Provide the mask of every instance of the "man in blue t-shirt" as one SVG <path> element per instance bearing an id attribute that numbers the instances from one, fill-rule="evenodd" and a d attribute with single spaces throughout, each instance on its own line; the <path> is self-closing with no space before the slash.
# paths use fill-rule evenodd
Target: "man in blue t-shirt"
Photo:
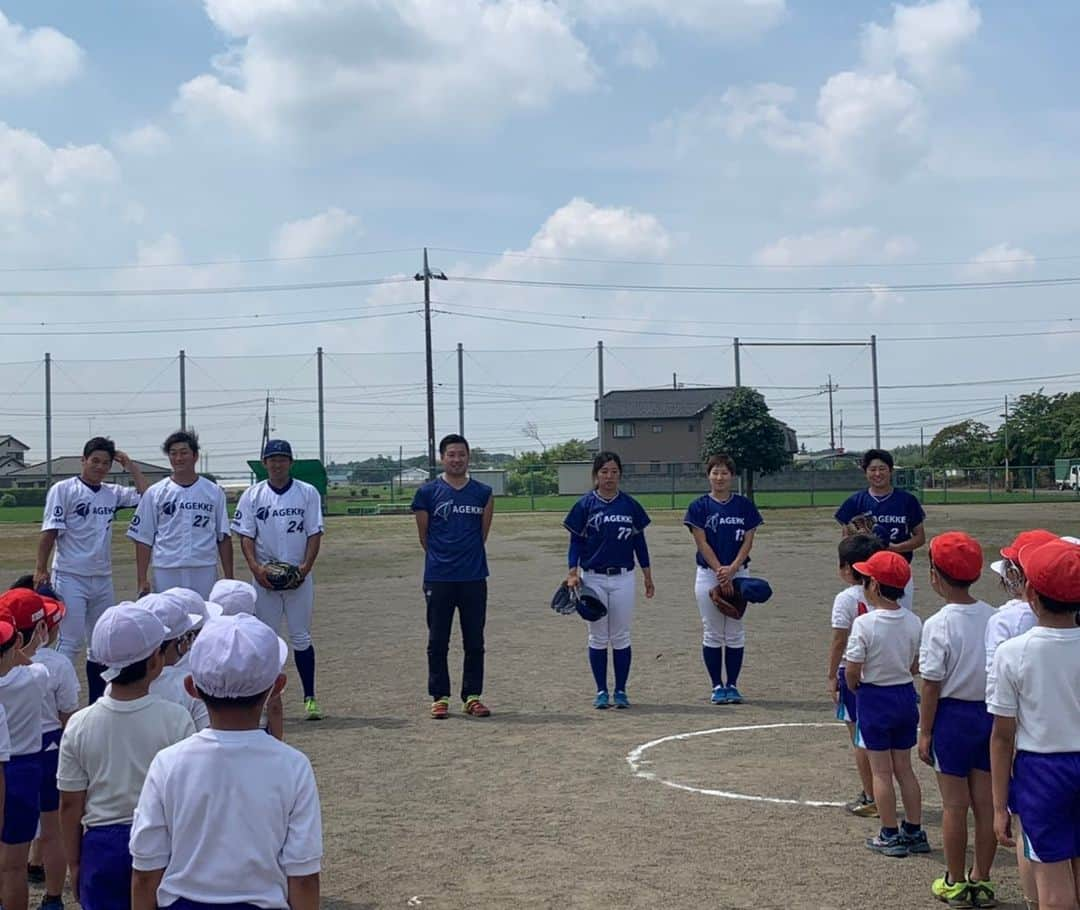
<path id="1" fill-rule="evenodd" d="M 870 449 L 862 456 L 861 465 L 868 481 L 868 489 L 857 492 L 848 497 L 835 513 L 835 519 L 843 528 L 844 537 L 851 533 L 849 523 L 858 516 L 870 516 L 873 521 L 873 532 L 885 545 L 887 549 L 901 554 L 910 564 L 914 551 L 926 544 L 925 513 L 917 498 L 905 490 L 893 487 L 894 460 L 890 452 L 880 449 Z M 898 602 L 909 610 L 912 606 L 914 583 L 912 578 Z"/>
<path id="2" fill-rule="evenodd" d="M 427 603 L 428 647 L 428 691 L 432 698 L 431 717 L 444 720 L 449 714 L 450 686 L 448 659 L 449 642 L 455 609 L 460 613 L 464 655 L 461 695 L 464 713 L 477 717 L 487 717 L 491 712 L 481 701 L 484 667 L 484 631 L 486 615 L 488 568 L 484 548 L 493 516 L 492 488 L 468 477 L 469 447 L 463 435 L 449 434 L 440 441 L 439 450 L 444 473 L 417 490 L 411 506 L 416 519 L 420 543 L 426 553 L 423 586 Z"/>

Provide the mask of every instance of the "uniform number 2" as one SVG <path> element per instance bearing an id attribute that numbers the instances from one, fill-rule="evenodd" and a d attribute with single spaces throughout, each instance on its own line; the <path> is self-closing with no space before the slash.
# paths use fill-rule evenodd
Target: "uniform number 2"
<path id="1" fill-rule="evenodd" d="M 198 515 L 194 517 L 193 524 L 193 528 L 201 528 L 208 527 L 210 522 L 210 516 L 206 515 Z"/>
<path id="2" fill-rule="evenodd" d="M 303 533 L 304 529 L 304 523 L 302 519 L 300 520 L 289 520 L 286 533 Z"/>

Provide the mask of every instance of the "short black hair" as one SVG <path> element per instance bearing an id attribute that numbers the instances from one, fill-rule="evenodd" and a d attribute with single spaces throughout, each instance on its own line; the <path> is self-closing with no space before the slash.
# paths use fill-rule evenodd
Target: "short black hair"
<path id="1" fill-rule="evenodd" d="M 99 436 L 92 438 L 86 442 L 83 448 L 83 458 L 89 457 L 93 452 L 102 451 L 106 453 L 111 459 L 115 459 L 116 448 L 115 444 L 110 438 Z"/>
<path id="2" fill-rule="evenodd" d="M 112 683 L 118 685 L 125 685 L 138 682 L 145 678 L 147 674 L 150 656 L 125 667 L 119 671 L 118 675 L 111 680 Z"/>
<path id="3" fill-rule="evenodd" d="M 208 709 L 224 710 L 231 709 L 242 709 L 251 708 L 259 704 L 262 700 L 266 699 L 272 687 L 254 695 L 239 697 L 222 697 L 209 695 L 196 685 L 196 690 Z"/>
<path id="4" fill-rule="evenodd" d="M 2 656 L 18 644 L 21 644 L 21 636 L 17 629 L 15 632 L 7 642 L 0 642 L 0 656 Z"/>
<path id="5" fill-rule="evenodd" d="M 936 565 L 931 556 L 930 561 L 930 566 L 947 585 L 960 588 L 968 588 L 975 583 L 978 579 L 974 579 L 970 581 L 964 581 L 955 578 Z"/>
<path id="6" fill-rule="evenodd" d="M 886 464 L 890 470 L 894 470 L 894 460 L 892 455 L 888 450 L 874 448 L 866 451 L 863 455 L 860 463 L 863 471 L 867 470 L 874 459 L 879 460 Z"/>
<path id="7" fill-rule="evenodd" d="M 876 535 L 860 533 L 842 539 L 838 545 L 838 558 L 841 566 L 853 567 L 856 562 L 864 562 L 875 553 L 884 549 L 884 544 Z"/>
<path id="8" fill-rule="evenodd" d="M 24 589 L 34 590 L 34 576 L 31 574 L 25 574 L 18 577 L 10 586 L 9 590 Z"/>
<path id="9" fill-rule="evenodd" d="M 168 456 L 170 448 L 174 445 L 182 443 L 188 445 L 194 455 L 199 453 L 199 445 L 198 436 L 194 431 L 188 430 L 178 430 L 167 437 L 162 446 L 162 452 Z"/>
<path id="10" fill-rule="evenodd" d="M 618 468 L 621 475 L 623 468 L 621 460 L 617 453 L 610 451 L 601 451 L 594 457 L 592 465 L 592 476 L 595 478 L 601 468 L 609 462 L 614 462 Z"/>
<path id="11" fill-rule="evenodd" d="M 884 598 L 894 601 L 898 601 L 906 593 L 904 588 L 879 583 L 879 590 Z"/>
<path id="12" fill-rule="evenodd" d="M 1049 612 L 1056 614 L 1080 613 L 1080 602 L 1064 601 L 1048 597 L 1040 593 L 1036 589 L 1041 605 L 1045 607 Z M 1080 622 L 1080 615 L 1078 615 L 1078 622 Z"/>
<path id="13" fill-rule="evenodd" d="M 459 444 L 464 446 L 467 452 L 471 451 L 468 443 L 465 437 L 460 434 L 453 433 L 445 436 L 440 440 L 439 447 L 439 452 L 440 456 L 445 455 L 446 449 L 451 445 Z"/>
<path id="14" fill-rule="evenodd" d="M 713 467 L 720 466 L 726 467 L 728 471 L 734 475 L 736 472 L 736 464 L 733 458 L 727 454 L 721 453 L 710 456 L 705 467 L 705 473 L 707 474 L 711 471 Z"/>

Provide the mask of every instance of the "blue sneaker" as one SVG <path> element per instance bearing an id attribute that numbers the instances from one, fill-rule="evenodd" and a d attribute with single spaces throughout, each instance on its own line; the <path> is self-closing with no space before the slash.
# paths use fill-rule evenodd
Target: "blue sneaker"
<path id="1" fill-rule="evenodd" d="M 614 691 L 614 706 L 618 709 L 627 709 L 631 707 L 629 700 L 625 691 Z"/>
<path id="2" fill-rule="evenodd" d="M 737 688 L 733 685 L 729 685 L 726 690 L 727 698 L 727 703 L 732 704 L 741 704 L 743 701 L 743 697 Z"/>
<path id="3" fill-rule="evenodd" d="M 925 831 L 921 829 L 914 833 L 906 833 L 902 830 L 900 835 L 909 853 L 914 854 L 921 854 L 930 853 L 931 849 Z"/>
<path id="4" fill-rule="evenodd" d="M 601 690 L 596 695 L 593 702 L 593 707 L 597 709 L 607 709 L 610 705 L 609 693 L 605 690 Z"/>
<path id="5" fill-rule="evenodd" d="M 729 699 L 726 686 L 720 685 L 713 688 L 710 700 L 712 704 L 717 705 L 727 704 Z"/>
<path id="6" fill-rule="evenodd" d="M 908 857 L 909 851 L 903 835 L 899 833 L 892 835 L 885 835 L 880 831 L 875 836 L 866 839 L 865 846 L 870 850 L 891 857 Z"/>

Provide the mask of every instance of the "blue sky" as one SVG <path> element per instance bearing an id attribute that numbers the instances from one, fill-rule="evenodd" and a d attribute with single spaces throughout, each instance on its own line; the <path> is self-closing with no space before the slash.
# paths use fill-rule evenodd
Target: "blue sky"
<path id="1" fill-rule="evenodd" d="M 1076 5 L 937 0 L 930 3 L 812 3 L 793 0 L 401 0 L 158 0 L 136 3 L 0 2 L 0 305 L 13 343 L 0 363 L 2 425 L 44 455 L 40 361 L 46 350 L 57 360 L 54 448 L 74 452 L 91 428 L 147 459 L 175 422 L 175 353 L 187 350 L 191 416 L 218 468 L 234 468 L 257 442 L 264 394 L 271 392 L 276 429 L 313 453 L 313 350 L 327 350 L 327 452 L 337 459 L 424 448 L 419 287 L 413 283 L 276 293 L 62 297 L 12 295 L 11 291 L 209 289 L 412 276 L 423 244 L 450 277 L 613 284 L 789 288 L 785 294 L 692 294 L 439 282 L 435 324 L 439 432 L 456 428 L 455 343 L 466 345 L 466 427 L 475 444 L 507 451 L 535 446 L 521 428 L 534 422 L 546 442 L 590 434 L 597 340 L 605 341 L 607 387 L 732 382 L 730 338 L 849 339 L 877 333 L 883 386 L 885 444 L 905 443 L 968 414 L 996 425 L 1005 394 L 1074 388 L 1076 366 L 1073 287 L 980 287 L 926 293 L 894 289 L 897 284 L 1018 281 L 1079 276 L 1076 69 L 1069 41 L 1080 23 Z M 826 377 L 832 373 L 853 448 L 870 442 L 869 356 L 856 348 L 748 349 L 742 372 L 813 448 L 827 442 Z M 790 293 L 809 285 L 855 287 L 847 293 Z"/>

